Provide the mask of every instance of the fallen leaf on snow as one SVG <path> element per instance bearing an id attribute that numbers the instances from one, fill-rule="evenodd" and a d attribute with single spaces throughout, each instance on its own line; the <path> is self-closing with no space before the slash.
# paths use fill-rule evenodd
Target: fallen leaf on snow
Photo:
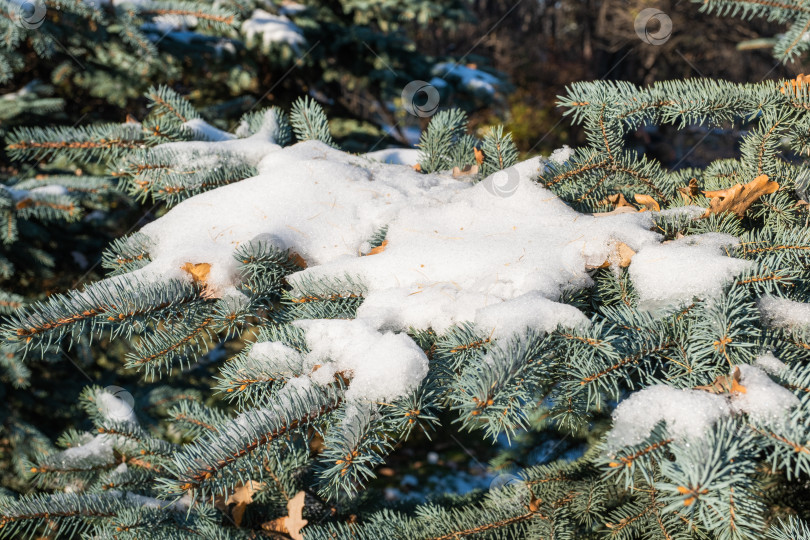
<path id="1" fill-rule="evenodd" d="M 189 274 L 195 283 L 205 284 L 210 271 L 211 265 L 208 263 L 195 263 L 187 262 L 180 268 Z"/>
<path id="2" fill-rule="evenodd" d="M 386 249 L 388 242 L 386 238 L 379 246 L 375 247 L 368 252 L 367 256 L 373 255 L 381 253 Z"/>
<path id="3" fill-rule="evenodd" d="M 630 265 L 632 258 L 636 253 L 635 251 L 626 244 L 622 242 L 618 242 L 615 246 L 615 250 L 611 253 L 606 261 L 602 264 L 598 266 L 585 265 L 588 270 L 608 267 L 612 265 L 616 265 L 622 268 L 626 268 Z"/>
<path id="4" fill-rule="evenodd" d="M 735 367 L 733 372 L 731 375 L 721 376 L 717 377 L 711 384 L 702 386 L 695 387 L 695 389 L 702 390 L 715 394 L 734 393 L 739 393 L 743 394 L 747 393 L 746 387 L 740 384 L 741 378 L 741 373 L 739 367 Z"/>

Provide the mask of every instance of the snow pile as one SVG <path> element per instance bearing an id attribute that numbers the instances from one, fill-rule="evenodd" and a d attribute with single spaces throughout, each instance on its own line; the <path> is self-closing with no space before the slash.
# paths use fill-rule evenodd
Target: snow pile
<path id="1" fill-rule="evenodd" d="M 576 150 L 571 148 L 567 145 L 563 145 L 563 147 L 554 150 L 548 160 L 558 165 L 562 165 L 570 159 L 576 152 Z"/>
<path id="2" fill-rule="evenodd" d="M 78 446 L 71 447 L 48 458 L 52 462 L 56 461 L 60 462 L 62 466 L 69 467 L 73 464 L 81 463 L 84 466 L 98 466 L 111 464 L 115 461 L 114 450 L 114 438 L 105 434 L 92 436 L 88 435 Z"/>
<path id="3" fill-rule="evenodd" d="M 254 369 L 265 370 L 271 373 L 288 374 L 300 370 L 304 362 L 304 357 L 300 352 L 280 342 L 256 342 L 251 348 L 248 354 L 248 361 L 247 366 Z"/>
<path id="4" fill-rule="evenodd" d="M 428 360 L 424 352 L 406 334 L 382 333 L 362 321 L 349 320 L 302 320 L 292 323 L 304 330 L 309 351 L 306 355 L 277 342 L 263 342 L 254 344 L 247 358 L 263 368 L 268 367 L 282 373 L 305 372 L 310 375 L 297 378 L 297 384 L 305 390 L 310 386 L 306 379 L 320 385 L 329 385 L 339 375 L 350 381 L 345 397 L 347 401 L 389 401 L 402 397 L 417 387 L 428 371 Z"/>
<path id="5" fill-rule="evenodd" d="M 552 301 L 537 292 L 530 292 L 515 298 L 499 303 L 486 306 L 477 310 L 473 318 L 478 327 L 493 329 L 491 337 L 495 339 L 507 338 L 515 334 L 524 332 L 527 328 L 549 332 L 555 330 L 558 325 L 569 328 L 584 327 L 588 325 L 588 319 L 583 313 L 573 306 Z"/>
<path id="6" fill-rule="evenodd" d="M 455 83 L 462 89 L 474 94 L 479 95 L 493 96 L 501 85 L 502 81 L 495 76 L 473 67 L 446 62 L 437 64 L 432 70 L 432 74 L 443 79 L 449 80 Z"/>
<path id="7" fill-rule="evenodd" d="M 197 139 L 214 142 L 220 142 L 237 138 L 232 134 L 220 129 L 197 117 L 182 124 L 194 134 Z"/>
<path id="8" fill-rule="evenodd" d="M 497 190 L 487 180 L 474 184 L 448 174 L 420 174 L 409 166 L 380 163 L 366 156 L 353 156 L 312 140 L 281 149 L 272 142 L 273 135 L 263 131 L 250 138 L 218 142 L 173 143 L 160 146 L 203 152 L 226 147 L 256 164 L 259 175 L 189 198 L 140 231 L 151 239 L 150 264 L 139 270 L 107 280 L 110 286 L 193 278 L 182 268 L 203 263 L 211 265 L 204 279 L 211 295 L 239 300 L 239 266 L 232 253 L 240 245 L 263 242 L 294 252 L 306 261 L 307 268 L 286 278 L 294 293 L 311 294 L 347 276 L 363 290 L 351 291 L 365 296 L 356 320 L 339 324 L 307 327 L 315 335 L 327 335 L 347 346 L 352 341 L 337 337 L 341 332 L 363 340 L 363 358 L 405 363 L 401 368 L 387 363 L 397 376 L 380 382 L 380 373 L 358 376 L 365 369 L 340 355 L 339 349 L 325 349 L 321 356 L 332 364 L 314 378 L 354 369 L 357 392 L 372 395 L 403 395 L 417 379 L 423 359 L 400 338 L 384 332 L 431 328 L 440 333 L 457 324 L 473 321 L 484 334 L 505 337 L 530 327 L 540 331 L 588 324 L 584 315 L 572 306 L 558 302 L 565 292 L 591 286 L 591 269 L 616 258 L 617 245 L 622 242 L 637 252 L 630 271 L 642 299 L 664 305 L 715 294 L 733 274 L 749 263 L 723 255 L 721 247 L 735 240 L 725 235 L 704 235 L 661 245 L 650 212 L 595 216 L 578 213 L 534 180 L 545 163 L 538 158 L 528 160 L 500 173 L 510 179 L 510 190 Z M 387 226 L 384 250 L 370 255 L 369 240 Z M 251 353 L 261 361 L 262 347 Z M 283 361 L 302 361 L 288 354 Z"/>
<path id="9" fill-rule="evenodd" d="M 788 299 L 765 295 L 759 299 L 758 304 L 763 320 L 769 325 L 775 328 L 790 329 L 806 327 L 810 326 L 810 304 L 793 301 Z"/>
<path id="10" fill-rule="evenodd" d="M 607 437 L 607 448 L 610 453 L 622 447 L 639 444 L 648 436 L 659 422 L 665 422 L 668 434 L 679 440 L 698 439 L 720 419 L 729 415 L 731 410 L 725 397 L 698 390 L 673 388 L 667 385 L 653 385 L 634 393 L 619 404 L 613 413 L 613 427 Z"/>
<path id="11" fill-rule="evenodd" d="M 370 152 L 363 155 L 369 159 L 387 164 L 416 165 L 419 159 L 420 150 L 416 149 L 400 148 L 392 148 Z"/>
<path id="12" fill-rule="evenodd" d="M 776 422 L 783 418 L 790 409 L 799 405 L 800 401 L 792 392 L 773 381 L 762 369 L 748 365 L 740 365 L 741 378 L 740 383 L 746 390 L 742 392 L 732 394 L 731 404 L 735 412 L 745 412 L 754 421 L 766 424 Z"/>
<path id="13" fill-rule="evenodd" d="M 719 295 L 726 284 L 736 275 L 750 267 L 754 263 L 725 256 L 724 248 L 736 244 L 737 240 L 729 235 L 718 233 L 707 233 L 701 235 L 689 236 L 664 244 L 646 246 L 633 257 L 629 270 L 632 281 L 639 298 L 639 307 L 651 310 L 669 309 L 690 303 L 695 297 L 704 298 Z"/>
<path id="14" fill-rule="evenodd" d="M 272 43 L 283 43 L 289 45 L 296 53 L 300 53 L 300 46 L 306 43 L 302 30 L 284 15 L 274 15 L 261 9 L 255 9 L 250 18 L 242 22 L 241 29 L 246 38 L 247 47 L 252 47 L 259 35 L 263 48 L 268 49 Z"/>
<path id="15" fill-rule="evenodd" d="M 783 373 L 788 369 L 787 365 L 773 355 L 772 353 L 768 352 L 757 357 L 754 364 L 771 375 L 779 375 Z"/>
<path id="16" fill-rule="evenodd" d="M 361 398 L 373 401 L 397 399 L 416 388 L 428 372 L 428 360 L 424 352 L 406 334 L 382 333 L 360 321 L 344 320 L 303 320 L 292 323 L 305 330 L 309 350 L 308 361 L 320 366 L 311 373 L 311 380 L 322 385 L 330 383 L 338 373 L 345 372 L 350 376 L 351 382 L 345 397 L 350 401 Z"/>
<path id="17" fill-rule="evenodd" d="M 138 422 L 134 412 L 131 395 L 125 391 L 120 392 L 117 396 L 107 391 L 98 393 L 98 406 L 101 413 L 110 421 L 134 424 L 137 426 Z M 119 387 L 109 387 L 113 389 Z"/>
<path id="18" fill-rule="evenodd" d="M 757 423 L 774 424 L 784 419 L 791 409 L 800 403 L 797 397 L 788 390 L 775 382 L 759 367 L 739 364 L 740 376 L 739 384 L 727 393 L 714 394 L 704 390 L 692 389 L 678 389 L 665 385 L 654 385 L 634 393 L 619 404 L 613 413 L 613 427 L 607 437 L 607 452 L 614 452 L 622 447 L 639 444 L 645 440 L 659 422 L 665 422 L 668 435 L 679 441 L 698 440 L 721 418 L 744 413 Z M 771 360 L 766 358 L 764 364 L 774 366 L 775 359 Z"/>

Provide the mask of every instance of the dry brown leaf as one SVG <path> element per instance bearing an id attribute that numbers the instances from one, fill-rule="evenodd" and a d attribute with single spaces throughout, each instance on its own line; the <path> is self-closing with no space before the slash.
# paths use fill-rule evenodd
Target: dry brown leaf
<path id="1" fill-rule="evenodd" d="M 618 264 L 619 267 L 624 268 L 628 267 L 630 265 L 632 258 L 636 253 L 635 251 L 626 244 L 622 242 L 618 242 L 616 245 L 615 250 L 604 263 L 598 266 L 593 266 L 587 265 L 585 269 L 592 270 L 590 269 L 606 268 L 612 265 Z"/>
<path id="2" fill-rule="evenodd" d="M 452 173 L 452 177 L 457 178 L 463 176 L 469 176 L 474 175 L 478 173 L 479 169 L 478 165 L 466 165 L 462 170 L 457 166 L 453 168 Z"/>
<path id="3" fill-rule="evenodd" d="M 684 200 L 686 204 L 691 204 L 696 196 L 698 195 L 699 191 L 697 179 L 691 178 L 687 187 L 682 187 L 676 188 Z"/>
<path id="4" fill-rule="evenodd" d="M 412 166 L 412 167 L 415 171 L 420 172 L 421 172 L 421 165 L 418 163 Z"/>
<path id="5" fill-rule="evenodd" d="M 731 375 L 719 376 L 709 385 L 695 387 L 695 389 L 702 390 L 715 394 L 738 393 L 743 394 L 747 393 L 746 387 L 740 384 L 741 378 L 740 368 L 735 366 L 734 370 Z"/>
<path id="6" fill-rule="evenodd" d="M 370 250 L 367 255 L 369 256 L 381 253 L 385 250 L 388 244 L 388 240 L 386 239 L 378 246 Z"/>
<path id="7" fill-rule="evenodd" d="M 483 151 L 476 148 L 473 148 L 476 163 L 479 165 L 483 164 L 484 159 L 484 155 Z"/>
<path id="8" fill-rule="evenodd" d="M 262 482 L 256 482 L 250 481 L 246 484 L 237 484 L 232 493 L 226 498 L 222 496 L 215 497 L 215 506 L 224 512 L 228 512 L 229 505 L 234 504 L 233 508 L 229 511 L 232 517 L 237 526 L 240 526 L 247 506 L 253 501 L 253 495 L 267 485 Z"/>
<path id="9" fill-rule="evenodd" d="M 634 198 L 637 203 L 642 205 L 645 207 L 640 211 L 660 211 L 660 206 L 651 196 L 642 194 L 635 194 Z"/>
<path id="10" fill-rule="evenodd" d="M 307 268 L 307 263 L 298 253 L 294 252 L 290 252 L 289 257 L 292 262 L 298 266 L 303 269 Z"/>
<path id="11" fill-rule="evenodd" d="M 195 263 L 187 262 L 180 268 L 184 271 L 191 275 L 194 282 L 198 283 L 205 284 L 210 271 L 211 265 L 208 263 Z"/>
<path id="12" fill-rule="evenodd" d="M 294 540 L 304 540 L 300 530 L 309 522 L 303 518 L 302 514 L 305 503 L 305 491 L 299 491 L 296 495 L 287 502 L 288 515 L 263 523 L 261 527 L 265 530 L 282 533 L 289 535 Z"/>
<path id="13" fill-rule="evenodd" d="M 629 207 L 635 210 L 635 206 L 628 202 L 625 198 L 622 193 L 616 193 L 618 194 L 609 195 L 606 199 L 607 202 L 611 204 L 616 208 L 625 207 Z"/>
<path id="14" fill-rule="evenodd" d="M 588 214 L 593 217 L 605 217 L 613 215 L 621 214 L 626 213 L 634 213 L 639 211 L 635 207 L 631 205 L 632 206 L 618 206 L 613 210 L 609 212 L 604 212 Z"/>
<path id="15" fill-rule="evenodd" d="M 707 217 L 712 214 L 718 214 L 729 211 L 734 213 L 739 217 L 743 217 L 748 208 L 761 196 L 773 193 L 779 189 L 779 183 L 770 180 L 764 173 L 745 185 L 739 184 L 723 190 L 709 191 L 703 191 L 704 195 L 710 198 L 710 206 L 702 217 Z"/>
<path id="16" fill-rule="evenodd" d="M 618 214 L 638 212 L 638 209 L 624 198 L 623 194 L 618 193 L 616 194 L 610 195 L 599 203 L 601 205 L 605 205 L 614 206 L 614 209 L 608 212 L 603 212 L 588 214 L 594 217 L 604 217 Z"/>

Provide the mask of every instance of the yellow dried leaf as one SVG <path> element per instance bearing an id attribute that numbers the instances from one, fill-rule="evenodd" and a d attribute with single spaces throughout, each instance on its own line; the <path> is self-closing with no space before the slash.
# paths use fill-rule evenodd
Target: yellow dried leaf
<path id="1" fill-rule="evenodd" d="M 289 535 L 294 540 L 303 540 L 304 536 L 301 534 L 301 530 L 309 521 L 302 518 L 302 514 L 305 503 L 305 491 L 299 491 L 296 495 L 287 502 L 288 515 L 263 523 L 262 528 L 267 531 L 277 532 Z"/>
<path id="2" fill-rule="evenodd" d="M 723 376 L 718 376 L 710 385 L 698 386 L 694 389 L 703 390 L 714 394 L 737 393 L 743 394 L 747 393 L 746 387 L 740 384 L 741 378 L 741 373 L 739 367 L 735 367 L 731 375 Z"/>
<path id="3" fill-rule="evenodd" d="M 237 484 L 232 493 L 226 498 L 222 496 L 215 497 L 215 506 L 224 512 L 227 512 L 230 505 L 234 504 L 233 508 L 229 511 L 232 517 L 237 526 L 240 526 L 247 506 L 253 501 L 253 495 L 267 485 L 262 482 L 256 482 L 250 481 L 246 484 Z"/>
<path id="4" fill-rule="evenodd" d="M 802 87 L 810 82 L 810 75 L 806 76 L 803 73 L 796 76 L 796 78 L 785 82 L 780 90 L 781 94 L 786 94 L 786 89 L 790 90 L 791 94 L 798 95 Z"/>
<path id="5" fill-rule="evenodd" d="M 210 271 L 211 265 L 208 263 L 195 263 L 187 262 L 180 268 L 184 271 L 191 275 L 194 282 L 205 284 Z"/>
<path id="6" fill-rule="evenodd" d="M 623 207 L 627 207 L 631 208 L 635 210 L 636 208 L 631 203 L 630 204 L 620 192 L 616 194 L 610 195 L 606 199 L 607 203 L 612 204 L 616 208 Z"/>
<path id="7" fill-rule="evenodd" d="M 694 199 L 698 194 L 700 192 L 696 178 L 691 178 L 687 187 L 682 187 L 676 188 L 684 200 L 686 204 L 692 204 Z"/>
<path id="8" fill-rule="evenodd" d="M 702 217 L 707 217 L 713 214 L 720 214 L 724 212 L 733 212 L 739 217 L 743 217 L 748 208 L 761 196 L 773 193 L 779 189 L 779 184 L 769 179 L 764 173 L 745 185 L 739 184 L 723 190 L 707 191 L 703 192 L 706 197 L 710 198 L 710 206 Z"/>
<path id="9" fill-rule="evenodd" d="M 418 163 L 412 166 L 412 167 L 415 171 L 420 172 L 421 172 L 421 165 Z"/>
<path id="10" fill-rule="evenodd" d="M 626 244 L 622 242 L 618 242 L 613 253 L 608 258 L 604 263 L 598 266 L 586 266 L 586 269 L 592 269 L 605 268 L 611 265 L 617 265 L 622 268 L 626 268 L 630 265 L 632 258 L 636 253 L 635 251 Z"/>
<path id="11" fill-rule="evenodd" d="M 634 198 L 637 203 L 642 205 L 645 207 L 640 211 L 660 211 L 660 206 L 651 196 L 642 194 L 635 194 Z"/>

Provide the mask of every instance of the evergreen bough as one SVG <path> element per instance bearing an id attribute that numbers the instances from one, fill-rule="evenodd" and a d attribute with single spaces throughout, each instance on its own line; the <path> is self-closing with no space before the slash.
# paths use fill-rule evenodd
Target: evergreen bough
<path id="1" fill-rule="evenodd" d="M 698 298 L 674 313 L 642 310 L 626 263 L 593 269 L 594 286 L 561 298 L 591 318 L 587 328 L 531 331 L 498 341 L 463 323 L 439 335 L 430 328 L 413 328 L 407 333 L 430 357 L 429 371 L 415 392 L 351 420 L 344 392 L 351 376 L 336 376 L 332 382 L 292 392 L 285 384 L 301 374 L 291 369 L 268 370 L 251 361 L 251 348 L 270 341 L 304 353 L 309 347 L 305 333 L 291 322 L 303 319 L 352 319 L 363 300 L 363 284 L 353 278 L 289 283 L 284 279 L 304 265 L 297 254 L 260 242 L 235 249 L 245 304 L 209 297 L 197 280 L 120 285 L 108 279 L 18 310 L 3 325 L 5 344 L 27 357 L 89 334 L 136 343 L 126 365 L 157 378 L 196 360 L 213 342 L 258 332 L 239 355 L 221 364 L 215 388 L 232 407 L 219 408 L 180 388 L 160 387 L 140 396 L 133 410 L 99 386 L 87 389 L 81 398 L 95 432 L 68 431 L 58 442 L 61 452 L 42 439 L 24 468 L 44 494 L 0 497 L 0 536 L 82 533 L 99 537 L 180 537 L 241 538 L 269 532 L 287 512 L 294 493 L 304 493 L 304 538 L 627 538 L 808 539 L 807 481 L 810 474 L 808 326 L 773 324 L 762 305 L 769 297 L 807 304 L 810 237 L 806 196 L 810 91 L 803 79 L 744 84 L 702 80 L 660 82 L 645 88 L 622 82 L 576 83 L 559 100 L 573 121 L 584 125 L 589 143 L 566 158 L 547 163 L 536 180 L 575 209 L 597 215 L 625 207 L 654 211 L 654 226 L 668 241 L 719 232 L 740 237 L 727 255 L 753 263 L 712 300 Z M 323 110 L 305 98 L 287 116 L 275 109 L 246 115 L 234 135 L 210 129 L 187 102 L 163 87 L 150 91 L 154 113 L 137 128 L 117 126 L 69 130 L 19 130 L 9 146 L 18 156 L 38 159 L 53 154 L 69 159 L 109 159 L 114 176 L 135 196 L 170 204 L 255 174 L 246 159 L 224 145 L 210 156 L 216 168 L 178 170 L 179 162 L 188 163 L 187 146 L 174 155 L 158 142 L 231 141 L 258 135 L 285 146 L 295 138 L 333 144 Z M 580 457 L 524 467 L 512 482 L 486 493 L 433 501 L 406 510 L 382 506 L 363 490 L 387 455 L 417 430 L 429 433 L 449 410 L 462 428 L 519 441 L 534 431 L 581 439 L 590 447 Z M 635 391 L 657 385 L 729 395 L 740 391 L 734 373 L 769 350 L 786 365 L 772 378 L 799 403 L 777 422 L 765 422 L 738 411 L 716 422 L 701 439 L 683 442 L 661 422 L 637 445 L 605 446 L 605 415 Z M 467 133 L 465 114 L 449 109 L 436 115 L 420 141 L 419 168 L 426 173 L 457 168 L 472 183 L 515 164 L 516 152 L 508 134 L 496 127 L 481 142 Z M 626 135 L 644 124 L 715 127 L 731 122 L 746 124 L 738 159 L 719 160 L 706 167 L 671 170 L 626 148 Z M 113 243 L 103 261 L 115 276 L 136 270 L 149 260 L 149 238 L 136 232 Z M 237 527 L 221 518 L 229 498 L 251 485 L 247 519 Z M 731 193 L 768 185 L 743 205 L 722 202 Z M 372 249 L 386 245 L 385 227 L 368 240 Z M 512 461 L 507 451 L 495 464 Z"/>

